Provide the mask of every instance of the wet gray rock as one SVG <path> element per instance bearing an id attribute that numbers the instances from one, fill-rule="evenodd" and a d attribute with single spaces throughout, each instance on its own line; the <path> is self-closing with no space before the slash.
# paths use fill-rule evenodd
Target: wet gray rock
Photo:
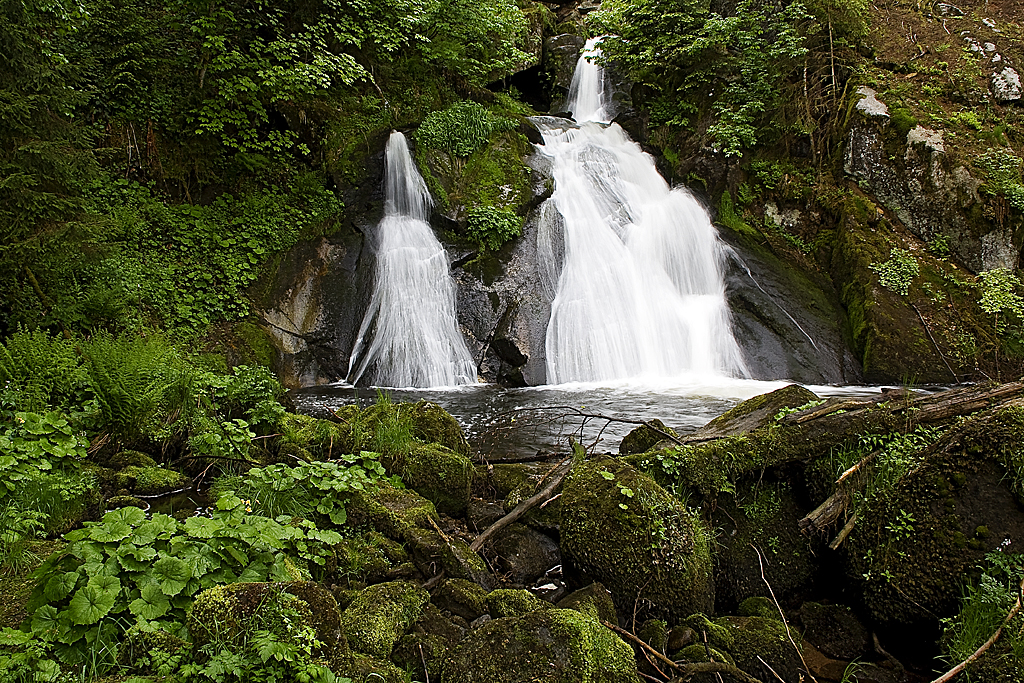
<path id="1" fill-rule="evenodd" d="M 565 101 L 568 94 L 574 70 L 580 54 L 585 44 L 585 38 L 572 34 L 563 34 L 549 37 L 545 40 L 543 61 L 544 69 L 550 75 L 552 103 L 550 111 L 556 113 L 565 111 Z"/>

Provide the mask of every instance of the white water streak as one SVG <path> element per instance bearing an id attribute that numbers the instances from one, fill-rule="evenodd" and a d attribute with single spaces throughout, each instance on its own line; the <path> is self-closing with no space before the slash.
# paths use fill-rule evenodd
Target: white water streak
<path id="1" fill-rule="evenodd" d="M 475 364 L 457 324 L 455 313 L 455 293 L 446 252 L 435 236 L 427 220 L 432 202 L 426 185 L 415 166 L 403 134 L 392 132 L 386 150 L 385 193 L 386 197 L 384 216 L 377 228 L 376 268 L 374 293 L 362 323 L 350 361 L 349 380 L 354 384 L 365 378 L 375 385 L 397 387 L 446 387 L 476 382 Z"/>
<path id="2" fill-rule="evenodd" d="M 550 199 L 563 223 L 564 257 L 546 337 L 547 381 L 552 384 L 616 380 L 626 378 L 750 377 L 732 332 L 722 273 L 725 251 L 703 207 L 684 189 L 671 189 L 656 170 L 653 160 L 616 125 L 603 125 L 607 110 L 601 66 L 582 57 L 578 61 L 569 107 L 583 123 L 578 127 L 549 118 L 536 119 L 546 144 L 539 149 L 553 157 L 554 193 Z M 557 272 L 553 264 L 542 264 L 541 272 Z M 541 213 L 541 222 L 551 221 L 551 211 Z M 592 39 L 584 55 L 597 52 Z M 541 225 L 543 235 L 554 228 Z"/>

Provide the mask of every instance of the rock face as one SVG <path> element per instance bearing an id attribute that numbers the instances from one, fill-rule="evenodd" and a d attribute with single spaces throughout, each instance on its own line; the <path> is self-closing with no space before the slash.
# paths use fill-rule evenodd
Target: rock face
<path id="1" fill-rule="evenodd" d="M 1009 67 L 1005 67 L 1000 71 L 992 75 L 992 92 L 995 99 L 1001 102 L 1008 102 L 1019 101 L 1022 96 L 1022 89 L 1020 77 L 1015 69 Z"/>
<path id="2" fill-rule="evenodd" d="M 981 217 L 982 202 L 978 192 L 981 181 L 973 177 L 966 167 L 949 161 L 946 156 L 942 133 L 919 126 L 906 126 L 906 120 L 899 122 L 876 118 L 852 123 L 848 132 L 844 160 L 844 171 L 858 181 L 862 188 L 869 191 L 915 235 L 926 242 L 944 235 L 957 257 L 973 271 L 1016 267 L 1020 252 L 1019 241 L 1010 229 L 1000 229 Z"/>

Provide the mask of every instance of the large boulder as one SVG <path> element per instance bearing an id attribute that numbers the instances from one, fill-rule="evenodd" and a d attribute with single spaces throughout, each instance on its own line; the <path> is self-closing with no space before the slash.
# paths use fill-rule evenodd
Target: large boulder
<path id="1" fill-rule="evenodd" d="M 561 547 L 563 554 L 585 573 L 602 582 L 610 591 L 619 606 L 631 610 L 638 600 L 653 603 L 656 612 L 681 616 L 698 611 L 709 611 L 713 604 L 714 589 L 711 579 L 711 535 L 700 516 L 682 504 L 648 477 L 621 460 L 603 455 L 574 465 L 564 484 L 561 512 Z"/>
<path id="2" fill-rule="evenodd" d="M 444 683 L 515 683 L 522 681 L 547 683 L 639 683 L 633 649 L 600 623 L 594 615 L 563 609 L 539 609 L 520 616 L 496 619 L 469 633 L 459 646 L 447 656 L 442 668 Z"/>
<path id="3" fill-rule="evenodd" d="M 474 470 L 472 462 L 466 457 L 438 444 L 415 444 L 407 452 L 382 456 L 381 461 L 389 475 L 398 476 L 404 484 L 432 502 L 437 511 L 454 516 L 462 515 L 466 510 L 469 499 Z"/>
<path id="4" fill-rule="evenodd" d="M 341 617 L 341 624 L 350 646 L 355 651 L 383 659 L 388 659 L 395 644 L 420 616 L 424 607 L 429 601 L 429 593 L 411 582 L 398 581 L 374 585 L 364 589 L 346 609 Z"/>

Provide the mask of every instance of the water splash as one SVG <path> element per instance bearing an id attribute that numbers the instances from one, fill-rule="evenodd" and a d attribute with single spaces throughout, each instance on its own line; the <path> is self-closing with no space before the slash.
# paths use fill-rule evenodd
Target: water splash
<path id="1" fill-rule="evenodd" d="M 539 233 L 547 237 L 561 228 L 564 254 L 546 337 L 547 379 L 550 383 L 609 381 L 630 378 L 750 377 L 732 332 L 722 272 L 726 252 L 704 208 L 686 189 L 671 189 L 655 168 L 654 161 L 615 124 L 606 127 L 607 107 L 603 69 L 585 56 L 600 54 L 593 39 L 577 64 L 568 105 L 581 125 L 546 117 L 534 119 L 546 142 L 540 149 L 553 158 L 554 192 L 549 201 L 558 211 L 541 211 Z M 556 264 L 542 264 L 541 272 L 558 272 Z M 552 253 L 550 249 L 539 249 L 541 256 Z"/>
<path id="2" fill-rule="evenodd" d="M 412 159 L 404 135 L 393 131 L 386 146 L 385 195 L 384 217 L 377 227 L 376 267 L 374 292 L 360 328 L 349 365 L 349 380 L 353 385 L 363 380 L 378 386 L 405 387 L 444 387 L 476 382 L 475 364 L 459 329 L 455 315 L 455 294 L 447 254 L 427 222 L 432 203 L 429 192 Z"/>

